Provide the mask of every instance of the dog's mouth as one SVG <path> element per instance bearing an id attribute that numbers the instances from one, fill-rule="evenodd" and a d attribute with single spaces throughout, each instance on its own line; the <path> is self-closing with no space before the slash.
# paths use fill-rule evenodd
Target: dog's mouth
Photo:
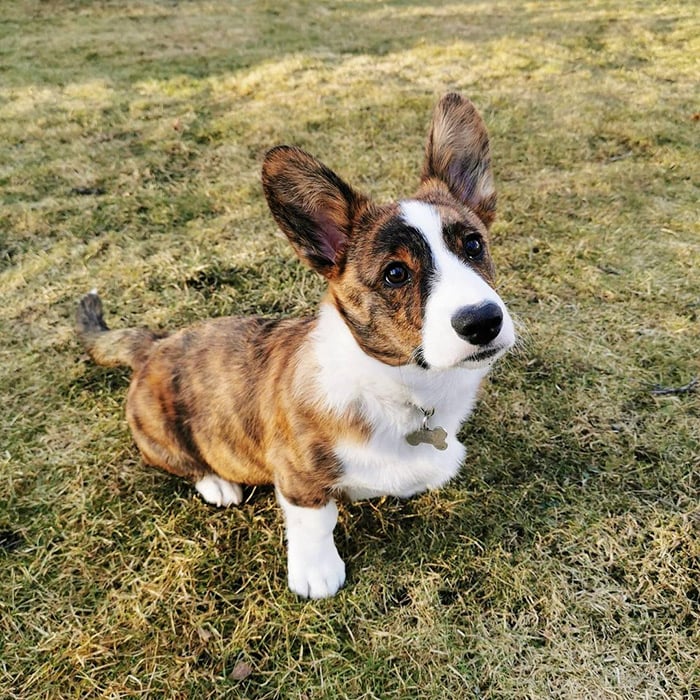
<path id="1" fill-rule="evenodd" d="M 430 365 L 426 361 L 424 356 L 422 347 L 418 347 L 412 354 L 412 362 L 422 369 L 430 369 Z"/>
<path id="2" fill-rule="evenodd" d="M 461 361 L 460 365 L 481 365 L 489 363 L 497 357 L 505 348 L 498 346 L 478 351 L 468 356 Z"/>
<path id="3" fill-rule="evenodd" d="M 457 363 L 457 367 L 473 368 L 475 369 L 489 366 L 494 361 L 507 349 L 505 346 L 498 345 L 493 347 L 482 349 L 467 356 Z M 413 353 L 412 359 L 414 364 L 423 369 L 432 369 L 431 365 L 426 361 L 421 347 Z"/>

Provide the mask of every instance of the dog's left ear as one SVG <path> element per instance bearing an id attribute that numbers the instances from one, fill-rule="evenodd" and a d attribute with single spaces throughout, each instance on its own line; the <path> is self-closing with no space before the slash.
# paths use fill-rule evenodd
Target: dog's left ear
<path id="1" fill-rule="evenodd" d="M 291 243 L 300 258 L 317 271 L 330 279 L 336 274 L 350 234 L 355 215 L 367 200 L 356 192 L 332 171 L 312 156 L 297 147 L 279 146 L 267 152 L 262 169 L 262 185 L 269 207 L 276 221 Z"/>
<path id="2" fill-rule="evenodd" d="M 441 180 L 458 200 L 472 209 L 488 228 L 495 216 L 496 196 L 491 167 L 489 140 L 485 124 L 471 101 L 455 93 L 449 93 L 439 101 L 434 111 L 427 142 L 422 177 L 423 181 L 434 178 Z"/>

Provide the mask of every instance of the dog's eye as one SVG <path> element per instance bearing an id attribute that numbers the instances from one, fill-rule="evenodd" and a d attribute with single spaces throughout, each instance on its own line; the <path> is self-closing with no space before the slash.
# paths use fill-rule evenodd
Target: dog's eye
<path id="1" fill-rule="evenodd" d="M 410 274 L 408 268 L 403 263 L 397 262 L 391 262 L 384 271 L 384 281 L 387 286 L 397 288 L 406 284 L 410 279 Z"/>
<path id="2" fill-rule="evenodd" d="M 483 256 L 485 248 L 482 240 L 480 236 L 476 234 L 465 237 L 463 244 L 463 249 L 466 256 L 471 259 L 478 260 Z"/>

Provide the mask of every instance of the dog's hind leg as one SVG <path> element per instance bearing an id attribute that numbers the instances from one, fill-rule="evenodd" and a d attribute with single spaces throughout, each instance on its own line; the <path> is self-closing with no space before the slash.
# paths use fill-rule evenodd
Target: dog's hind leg
<path id="1" fill-rule="evenodd" d="M 198 464 L 182 452 L 174 449 L 169 449 L 141 431 L 134 430 L 134 436 L 142 456 L 146 463 L 190 480 L 205 502 L 220 507 L 227 507 L 233 505 L 239 505 L 243 499 L 242 489 L 239 484 L 229 481 L 210 471 L 208 467 Z"/>

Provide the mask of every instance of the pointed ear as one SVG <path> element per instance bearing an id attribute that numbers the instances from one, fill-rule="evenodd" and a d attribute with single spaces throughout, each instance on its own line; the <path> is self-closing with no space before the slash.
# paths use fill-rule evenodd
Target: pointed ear
<path id="1" fill-rule="evenodd" d="M 486 127 L 475 107 L 470 101 L 455 93 L 449 93 L 440 100 L 435 108 L 426 146 L 426 153 L 422 176 L 423 181 L 436 178 L 446 184 L 454 197 L 471 208 L 488 228 L 495 217 L 496 197 L 491 168 L 489 142 Z"/>
<path id="2" fill-rule="evenodd" d="M 262 185 L 269 207 L 276 221 L 291 243 L 299 257 L 314 269 L 328 278 L 335 274 L 351 232 L 352 223 L 356 213 L 366 200 L 318 160 L 300 149 L 287 146 L 278 146 L 267 152 L 262 169 Z"/>

